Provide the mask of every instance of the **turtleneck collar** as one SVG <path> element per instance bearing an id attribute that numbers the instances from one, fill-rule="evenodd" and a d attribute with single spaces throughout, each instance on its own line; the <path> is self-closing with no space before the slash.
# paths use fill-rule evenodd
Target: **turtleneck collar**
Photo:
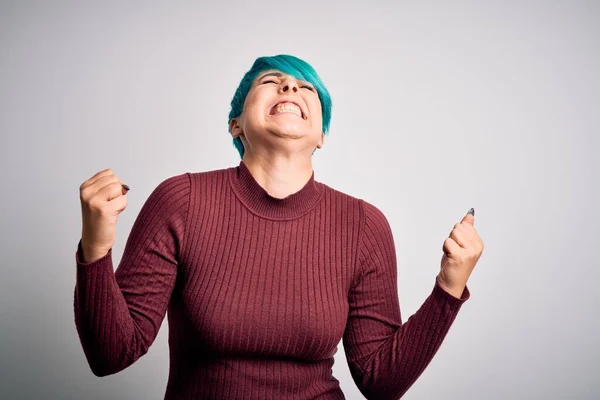
<path id="1" fill-rule="evenodd" d="M 311 210 L 320 200 L 324 191 L 322 185 L 314 179 L 314 170 L 308 182 L 298 191 L 282 199 L 274 198 L 263 188 L 258 183 L 250 172 L 243 159 L 238 166 L 230 169 L 229 180 L 234 193 L 247 208 L 254 213 L 262 217 L 270 219 L 285 220 L 297 218 Z"/>

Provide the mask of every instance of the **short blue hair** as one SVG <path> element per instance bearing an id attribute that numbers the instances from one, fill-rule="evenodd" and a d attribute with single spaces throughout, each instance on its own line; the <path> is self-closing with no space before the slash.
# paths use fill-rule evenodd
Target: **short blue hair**
<path id="1" fill-rule="evenodd" d="M 250 70 L 243 77 L 231 101 L 231 109 L 229 113 L 228 126 L 233 119 L 239 117 L 242 113 L 244 104 L 248 93 L 256 76 L 263 71 L 270 70 L 277 70 L 289 75 L 297 79 L 309 82 L 314 86 L 317 92 L 321 103 L 322 119 L 322 129 L 325 135 L 328 133 L 330 124 L 332 103 L 330 95 L 324 84 L 312 66 L 305 61 L 292 55 L 279 54 L 281 55 L 260 57 L 256 59 Z M 233 143 L 242 158 L 244 154 L 244 148 L 240 138 L 233 138 Z"/>

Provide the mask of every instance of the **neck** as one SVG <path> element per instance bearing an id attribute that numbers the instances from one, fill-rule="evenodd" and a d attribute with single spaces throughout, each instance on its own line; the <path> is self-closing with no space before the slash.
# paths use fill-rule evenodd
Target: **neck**
<path id="1" fill-rule="evenodd" d="M 292 157 L 275 156 L 269 157 L 245 153 L 243 159 L 244 163 L 258 184 L 271 196 L 275 198 L 282 199 L 301 190 L 313 174 L 312 159 L 304 156 Z"/>

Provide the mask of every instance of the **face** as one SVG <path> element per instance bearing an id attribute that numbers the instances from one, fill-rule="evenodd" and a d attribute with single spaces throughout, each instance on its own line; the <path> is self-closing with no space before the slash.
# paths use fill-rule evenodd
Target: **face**
<path id="1" fill-rule="evenodd" d="M 233 137 L 240 137 L 247 152 L 262 146 L 272 148 L 283 144 L 306 150 L 312 153 L 315 147 L 321 148 L 324 140 L 324 135 L 322 131 L 322 118 L 321 105 L 317 91 L 309 82 L 298 80 L 291 76 L 276 70 L 268 70 L 258 74 L 251 87 L 246 98 L 241 116 L 232 120 L 230 124 L 230 130 Z"/>

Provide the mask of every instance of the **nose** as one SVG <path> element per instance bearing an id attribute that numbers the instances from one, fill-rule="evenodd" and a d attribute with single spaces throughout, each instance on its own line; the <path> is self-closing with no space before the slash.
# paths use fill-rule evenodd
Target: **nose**
<path id="1" fill-rule="evenodd" d="M 279 87 L 280 92 L 284 93 L 290 91 L 294 92 L 294 93 L 298 92 L 299 88 L 297 83 L 296 80 L 290 77 L 288 77 L 284 79 L 280 85 L 280 89 Z"/>

